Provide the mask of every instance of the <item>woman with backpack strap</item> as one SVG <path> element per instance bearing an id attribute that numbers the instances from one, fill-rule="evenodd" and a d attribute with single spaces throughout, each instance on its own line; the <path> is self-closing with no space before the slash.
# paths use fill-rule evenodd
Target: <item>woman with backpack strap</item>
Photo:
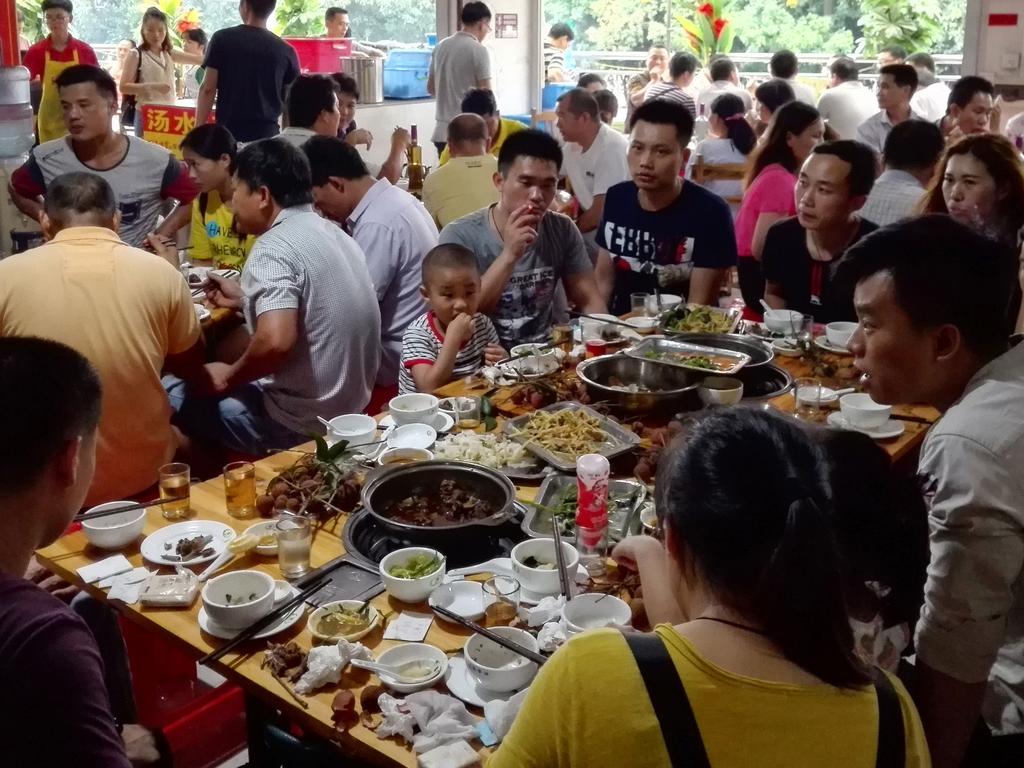
<path id="1" fill-rule="evenodd" d="M 656 493 L 674 599 L 685 619 L 676 625 L 660 624 L 651 635 L 624 634 L 612 629 L 588 631 L 571 639 L 539 672 L 512 727 L 488 767 L 623 766 L 653 768 L 700 766 L 778 768 L 891 768 L 931 765 L 920 721 L 907 692 L 895 678 L 868 669 L 857 659 L 843 593 L 842 569 L 833 530 L 823 451 L 790 419 L 760 411 L 736 408 L 714 411 L 694 427 L 687 442 L 668 451 L 659 470 Z"/>

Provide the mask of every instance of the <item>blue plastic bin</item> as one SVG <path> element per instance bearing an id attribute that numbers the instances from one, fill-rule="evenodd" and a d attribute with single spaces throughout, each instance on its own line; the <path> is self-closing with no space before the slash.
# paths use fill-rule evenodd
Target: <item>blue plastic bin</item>
<path id="1" fill-rule="evenodd" d="M 397 49 L 390 52 L 383 66 L 383 94 L 386 99 L 413 99 L 428 98 L 427 85 L 431 55 L 432 51 L 421 49 Z"/>
<path id="2" fill-rule="evenodd" d="M 576 87 L 574 83 L 554 83 L 544 86 L 542 93 L 542 111 L 552 111 L 556 108 L 558 98 L 564 93 Z"/>

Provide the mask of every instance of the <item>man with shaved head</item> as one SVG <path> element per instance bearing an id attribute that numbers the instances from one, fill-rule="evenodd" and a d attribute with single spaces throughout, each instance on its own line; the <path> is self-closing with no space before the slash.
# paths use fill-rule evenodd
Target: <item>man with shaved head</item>
<path id="1" fill-rule="evenodd" d="M 498 201 L 498 191 L 493 181 L 497 168 L 497 158 L 488 152 L 488 125 L 482 116 L 471 113 L 461 113 L 450 122 L 448 128 L 448 149 L 450 153 L 450 160 L 428 176 L 423 185 L 422 198 L 424 205 L 439 227 Z"/>

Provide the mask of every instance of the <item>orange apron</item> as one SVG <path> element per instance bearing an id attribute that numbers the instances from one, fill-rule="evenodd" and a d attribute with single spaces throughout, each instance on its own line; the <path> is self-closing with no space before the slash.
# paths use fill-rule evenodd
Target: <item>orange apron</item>
<path id="1" fill-rule="evenodd" d="M 45 62 L 42 80 L 42 93 L 37 118 L 37 129 L 40 143 L 63 137 L 67 132 L 63 119 L 58 90 L 54 81 L 61 72 L 70 67 L 78 64 L 78 51 L 74 49 L 72 61 L 53 61 L 48 49 L 45 53 Z"/>

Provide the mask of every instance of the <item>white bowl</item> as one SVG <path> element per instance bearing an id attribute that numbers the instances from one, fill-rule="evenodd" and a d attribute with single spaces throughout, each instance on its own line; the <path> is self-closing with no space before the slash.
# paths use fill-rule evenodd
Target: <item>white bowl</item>
<path id="1" fill-rule="evenodd" d="M 768 330 L 775 333 L 781 333 L 789 335 L 794 335 L 801 330 L 800 326 L 803 317 L 802 313 L 793 310 L 783 309 L 772 309 L 764 311 L 764 323 Z"/>
<path id="2" fill-rule="evenodd" d="M 378 465 L 383 466 L 393 466 L 421 461 L 433 460 L 434 456 L 432 452 L 428 450 L 419 448 L 386 448 L 377 461 Z"/>
<path id="3" fill-rule="evenodd" d="M 433 423 L 434 418 L 438 411 L 439 402 L 438 398 L 432 395 L 423 393 L 412 393 L 397 396 L 389 401 L 389 411 L 396 425 L 420 424 Z"/>
<path id="4" fill-rule="evenodd" d="M 397 427 L 388 435 L 387 444 L 389 448 L 409 448 L 426 450 L 431 448 L 436 441 L 437 433 L 433 427 L 423 424 L 406 424 Z"/>
<path id="5" fill-rule="evenodd" d="M 512 568 L 523 589 L 539 595 L 552 595 L 560 592 L 560 582 L 557 567 L 549 570 L 527 566 L 523 561 L 531 557 L 553 565 L 557 563 L 553 538 L 533 538 L 521 542 L 514 547 L 511 553 Z M 579 554 L 575 547 L 563 540 L 562 546 L 570 579 L 574 579 L 579 562 Z"/>
<path id="6" fill-rule="evenodd" d="M 661 311 L 668 310 L 680 305 L 683 303 L 682 297 L 677 295 L 661 293 L 660 296 L 660 307 Z"/>
<path id="7" fill-rule="evenodd" d="M 142 534 L 146 519 L 146 509 L 141 509 L 82 522 L 82 528 L 89 543 L 101 549 L 114 550 L 121 549 L 132 543 Z M 87 512 L 97 512 L 127 506 L 135 506 L 135 501 L 113 501 L 90 508 Z"/>
<path id="8" fill-rule="evenodd" d="M 202 590 L 202 601 L 208 615 L 217 624 L 226 629 L 239 630 L 247 627 L 269 613 L 274 608 L 276 585 L 275 580 L 268 574 L 253 570 L 243 570 L 228 573 L 210 579 Z"/>
<path id="9" fill-rule="evenodd" d="M 569 632 L 574 634 L 590 629 L 606 627 L 626 627 L 630 625 L 632 612 L 628 604 L 613 595 L 589 593 L 578 595 L 563 606 L 562 614 Z"/>
<path id="10" fill-rule="evenodd" d="M 884 424 L 890 417 L 892 409 L 890 405 L 884 405 L 874 402 L 868 394 L 862 393 L 855 393 L 842 396 L 839 400 L 841 413 L 850 426 L 867 429 L 876 428 Z"/>
<path id="11" fill-rule="evenodd" d="M 447 656 L 440 649 L 425 643 L 408 642 L 388 649 L 377 657 L 377 663 L 396 666 L 416 661 L 422 661 L 428 663 L 439 663 L 439 673 L 424 680 L 414 683 L 399 683 L 386 675 L 377 673 L 380 680 L 386 687 L 401 693 L 411 693 L 431 687 L 441 680 L 447 671 L 448 663 Z"/>
<path id="12" fill-rule="evenodd" d="M 384 584 L 389 594 L 400 602 L 417 603 L 427 600 L 431 592 L 441 584 L 446 572 L 446 560 L 444 555 L 435 549 L 424 547 L 410 547 L 397 550 L 387 555 L 380 561 L 379 571 Z M 414 579 L 401 578 L 388 573 L 388 568 L 404 564 L 419 554 L 435 555 L 441 559 L 440 568 L 425 576 Z"/>
<path id="13" fill-rule="evenodd" d="M 439 411 L 451 417 L 453 421 L 457 424 L 460 419 L 461 413 L 473 410 L 476 404 L 476 398 L 470 397 L 450 397 L 439 400 Z"/>
<path id="14" fill-rule="evenodd" d="M 848 346 L 850 339 L 858 326 L 857 322 L 833 322 L 825 325 L 826 338 L 831 345 L 845 349 Z"/>
<path id="15" fill-rule="evenodd" d="M 377 434 L 377 422 L 373 417 L 362 414 L 348 414 L 333 418 L 329 421 L 330 425 L 329 436 L 346 441 L 351 445 L 359 445 L 363 447 L 354 450 L 358 453 L 366 453 L 373 450 L 378 446 L 365 444 L 375 441 Z"/>
<path id="16" fill-rule="evenodd" d="M 744 386 L 742 381 L 733 378 L 712 376 L 704 379 L 698 389 L 698 394 L 702 402 L 706 405 L 720 405 L 725 406 L 734 405 L 740 402 L 743 396 Z"/>
<path id="17" fill-rule="evenodd" d="M 275 543 L 263 545 L 257 544 L 254 550 L 257 554 L 269 556 L 276 556 L 278 551 L 277 538 L 276 519 L 259 522 L 246 529 L 243 535 L 252 535 L 258 540 L 265 536 L 272 535 Z"/>
<path id="18" fill-rule="evenodd" d="M 537 671 L 538 664 L 478 634 L 474 634 L 467 641 L 463 650 L 467 667 L 483 688 L 499 692 L 509 692 L 519 690 L 531 682 Z M 530 633 L 520 629 L 498 626 L 490 630 L 535 652 L 539 650 L 537 640 Z"/>
<path id="19" fill-rule="evenodd" d="M 327 603 L 316 609 L 309 617 L 307 623 L 307 628 L 316 639 L 323 642 L 336 642 L 341 639 L 351 642 L 359 640 L 369 634 L 381 622 L 381 613 L 371 605 L 368 612 L 368 626 L 364 628 L 348 634 L 328 635 L 318 631 L 317 627 L 321 619 L 329 613 L 345 608 L 358 611 L 364 605 L 363 601 L 353 600 L 342 600 Z"/>
<path id="20" fill-rule="evenodd" d="M 652 333 L 656 330 L 659 324 L 659 318 L 655 317 L 638 316 L 624 320 L 625 322 L 636 330 L 639 334 L 646 335 Z"/>

